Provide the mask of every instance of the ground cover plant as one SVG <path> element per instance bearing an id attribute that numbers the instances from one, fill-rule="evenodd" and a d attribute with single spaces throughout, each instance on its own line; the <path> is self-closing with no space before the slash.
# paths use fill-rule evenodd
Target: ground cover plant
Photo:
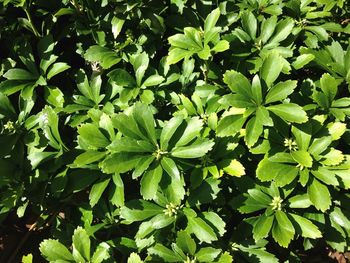
<path id="1" fill-rule="evenodd" d="M 188 262 L 311 262 L 309 255 L 317 253 L 313 262 L 325 262 L 322 254 L 336 252 L 339 260 L 346 260 L 342 253 L 350 250 L 350 126 L 350 2 L 346 0 L 205 0 L 69 0 L 55 1 L 33 0 L 1 0 L 0 8 L 0 248 L 3 254 L 1 262 Z M 19 238 L 11 242 L 14 227 L 22 228 Z"/>

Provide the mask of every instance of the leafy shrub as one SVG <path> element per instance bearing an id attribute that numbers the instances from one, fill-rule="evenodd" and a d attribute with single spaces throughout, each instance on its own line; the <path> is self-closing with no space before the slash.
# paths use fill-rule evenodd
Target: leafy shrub
<path id="1" fill-rule="evenodd" d="M 349 149 L 350 83 L 350 2 L 345 0 L 232 0 L 222 1 L 100 0 L 43 1 L 39 0 L 5 0 L 0 3 L 1 46 L 0 93 L 0 173 L 0 222 L 15 210 L 19 218 L 31 213 L 38 216 L 37 225 L 50 230 L 50 238 L 40 243 L 40 253 L 49 262 L 287 262 L 300 262 L 305 251 L 326 245 L 340 252 L 349 251 L 350 239 L 350 153 Z M 32 256 L 23 258 L 29 263 Z"/>

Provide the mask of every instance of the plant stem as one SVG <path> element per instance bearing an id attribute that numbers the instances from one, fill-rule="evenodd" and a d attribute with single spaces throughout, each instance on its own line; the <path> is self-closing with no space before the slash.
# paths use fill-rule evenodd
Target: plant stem
<path id="1" fill-rule="evenodd" d="M 24 8 L 24 10 L 26 14 L 28 20 L 31 26 L 31 28 L 33 32 L 36 37 L 40 37 L 41 35 L 37 30 L 34 24 L 30 14 L 28 10 L 29 6 L 28 8 Z"/>

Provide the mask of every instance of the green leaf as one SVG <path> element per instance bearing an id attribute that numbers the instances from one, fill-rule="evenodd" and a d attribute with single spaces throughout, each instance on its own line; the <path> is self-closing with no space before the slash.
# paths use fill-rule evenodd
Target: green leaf
<path id="1" fill-rule="evenodd" d="M 171 4 L 175 4 L 177 7 L 181 15 L 183 13 L 183 9 L 187 1 L 188 0 L 171 0 L 171 2 L 170 0 Z"/>
<path id="2" fill-rule="evenodd" d="M 263 101 L 262 94 L 262 88 L 260 80 L 258 75 L 256 75 L 253 77 L 251 89 L 252 93 L 252 97 L 256 105 L 261 105 L 262 101 Z"/>
<path id="3" fill-rule="evenodd" d="M 197 111 L 193 103 L 190 99 L 185 96 L 181 94 L 179 96 L 181 99 L 183 106 L 189 114 L 194 115 L 198 114 L 197 113 Z"/>
<path id="4" fill-rule="evenodd" d="M 139 128 L 143 134 L 147 133 L 148 137 L 147 138 L 155 145 L 157 145 L 157 142 L 155 128 L 155 121 L 150 106 L 141 103 L 137 103 L 133 109 L 133 117 L 137 123 Z"/>
<path id="5" fill-rule="evenodd" d="M 176 131 L 183 121 L 183 117 L 181 116 L 176 116 L 172 118 L 164 125 L 160 137 L 160 149 L 164 151 L 168 149 L 168 145 L 170 140 Z"/>
<path id="6" fill-rule="evenodd" d="M 75 259 L 75 253 L 79 253 L 86 261 L 89 261 L 90 259 L 90 239 L 84 228 L 79 227 L 78 228 L 74 230 L 74 233 L 72 238 L 73 244 L 73 255 Z"/>
<path id="7" fill-rule="evenodd" d="M 5 80 L 7 81 L 2 81 L 0 84 L 0 92 L 4 94 L 5 95 L 11 95 L 21 90 L 25 90 L 25 89 L 33 87 L 34 83 L 34 82 L 21 81 L 15 80 Z"/>
<path id="8" fill-rule="evenodd" d="M 182 135 L 175 145 L 177 147 L 186 145 L 199 136 L 203 126 L 203 121 L 198 117 L 192 117 L 187 123 L 187 125 Z"/>
<path id="9" fill-rule="evenodd" d="M 247 247 L 249 248 L 240 245 L 239 248 L 240 250 L 249 254 L 252 258 L 256 258 L 260 261 L 258 262 L 274 263 L 278 263 L 280 262 L 273 254 L 266 251 L 261 248 L 254 248 L 253 246 Z"/>
<path id="10" fill-rule="evenodd" d="M 60 260 L 67 262 L 75 262 L 73 256 L 65 246 L 58 241 L 56 240 L 51 239 L 47 239 L 40 243 L 40 245 L 39 249 L 41 253 L 48 261 L 52 262 Z"/>
<path id="11" fill-rule="evenodd" d="M 223 52 L 229 49 L 230 47 L 230 45 L 228 41 L 224 40 L 220 40 L 211 50 L 213 52 L 218 53 Z"/>
<path id="12" fill-rule="evenodd" d="M 283 68 L 283 62 L 282 58 L 279 54 L 275 52 L 271 52 L 264 61 L 260 70 L 260 77 L 264 80 L 266 84 L 270 87 L 278 77 L 280 74 Z"/>
<path id="13" fill-rule="evenodd" d="M 58 153 L 56 152 L 35 152 L 28 154 L 28 156 L 27 157 L 30 162 L 32 169 L 35 169 L 38 165 L 47 160 L 55 157 Z"/>
<path id="14" fill-rule="evenodd" d="M 321 238 L 322 236 L 322 235 L 317 226 L 315 225 L 309 220 L 296 214 L 289 214 L 296 222 L 300 228 L 301 230 L 301 235 L 306 238 L 316 239 L 317 238 Z"/>
<path id="15" fill-rule="evenodd" d="M 136 165 L 135 169 L 132 175 L 132 178 L 135 179 L 140 176 L 147 170 L 150 165 L 150 164 L 157 158 L 153 155 L 149 156 L 145 156 L 139 159 L 139 160 Z"/>
<path id="16" fill-rule="evenodd" d="M 117 38 L 120 33 L 125 22 L 125 20 L 121 19 L 120 19 L 117 17 L 113 17 L 111 21 L 112 29 L 112 33 L 114 38 Z"/>
<path id="17" fill-rule="evenodd" d="M 146 172 L 143 176 L 141 180 L 141 193 L 144 199 L 147 200 L 154 199 L 157 193 L 158 185 L 162 177 L 162 175 L 163 171 L 161 166 L 157 165 L 156 167 Z"/>
<path id="18" fill-rule="evenodd" d="M 323 74 L 320 80 L 320 86 L 323 92 L 327 97 L 329 102 L 332 103 L 337 93 L 338 89 L 338 84 L 337 80 L 327 73 L 326 73 L 324 74 Z"/>
<path id="19" fill-rule="evenodd" d="M 213 212 L 203 212 L 202 215 L 204 220 L 220 235 L 218 236 L 223 236 L 226 231 L 225 228 L 226 224 L 224 221 L 217 213 Z"/>
<path id="20" fill-rule="evenodd" d="M 227 252 L 223 252 L 225 253 L 221 254 L 220 258 L 216 261 L 214 262 L 221 263 L 232 263 L 233 261 L 233 257 Z"/>
<path id="21" fill-rule="evenodd" d="M 108 48 L 96 45 L 89 47 L 89 49 L 85 52 L 84 56 L 87 61 L 100 63 L 101 65 L 104 69 L 108 69 L 119 62 L 122 59 L 118 56 L 117 52 Z"/>
<path id="22" fill-rule="evenodd" d="M 113 195 L 111 195 L 110 200 L 113 205 L 119 206 L 123 206 L 124 204 L 125 199 L 124 196 L 124 185 L 123 181 L 121 177 L 118 173 L 116 173 L 112 175 L 112 179 L 114 184 L 115 189 Z"/>
<path id="23" fill-rule="evenodd" d="M 63 92 L 59 89 L 54 87 L 50 87 L 46 86 L 47 87 L 44 87 L 45 94 L 44 95 L 46 101 L 50 104 L 58 108 L 63 108 L 64 102 L 64 96 Z"/>
<path id="24" fill-rule="evenodd" d="M 3 76 L 5 78 L 9 80 L 34 80 L 38 79 L 39 76 L 34 75 L 30 72 L 26 70 L 18 68 L 14 68 L 7 71 Z"/>
<path id="25" fill-rule="evenodd" d="M 215 143 L 210 140 L 198 140 L 192 144 L 188 146 L 178 147 L 173 148 L 171 152 L 172 157 L 183 158 L 198 158 L 204 156 L 207 152 L 211 150 Z"/>
<path id="26" fill-rule="evenodd" d="M 109 251 L 110 246 L 107 243 L 103 242 L 99 244 L 93 255 L 91 259 L 91 262 L 96 263 L 100 263 L 110 258 Z"/>
<path id="27" fill-rule="evenodd" d="M 256 242 L 259 240 L 267 237 L 270 231 L 274 220 L 274 216 L 269 216 L 261 215 L 257 220 L 254 225 L 253 230 L 253 237 Z"/>
<path id="28" fill-rule="evenodd" d="M 195 254 L 196 258 L 199 262 L 212 262 L 217 258 L 221 251 L 220 249 L 216 249 L 211 247 L 205 247 L 203 248 L 202 248 Z"/>
<path id="29" fill-rule="evenodd" d="M 291 153 L 290 153 L 294 160 L 300 164 L 301 165 L 308 168 L 312 167 L 313 161 L 312 157 L 311 156 L 307 151 L 302 150 L 299 150 L 295 151 L 291 151 Z"/>
<path id="30" fill-rule="evenodd" d="M 106 178 L 102 180 L 101 180 L 93 185 L 90 192 L 89 197 L 90 202 L 90 206 L 93 207 L 97 204 L 101 197 L 103 193 L 107 187 L 110 181 L 110 178 Z"/>
<path id="31" fill-rule="evenodd" d="M 139 129 L 135 119 L 123 113 L 119 114 L 115 115 L 112 119 L 113 126 L 117 128 L 123 135 L 138 140 L 146 139 Z"/>
<path id="32" fill-rule="evenodd" d="M 180 262 L 184 260 L 177 254 L 171 250 L 167 248 L 161 244 L 157 243 L 152 247 L 148 249 L 148 253 L 151 254 L 156 255 L 163 259 L 166 262 Z"/>
<path id="33" fill-rule="evenodd" d="M 172 177 L 178 179 L 180 178 L 180 173 L 176 164 L 172 159 L 165 157 L 164 156 L 161 160 L 161 165 L 164 170 Z"/>
<path id="34" fill-rule="evenodd" d="M 270 103 L 279 101 L 283 101 L 285 99 L 291 94 L 292 94 L 297 85 L 297 81 L 289 80 L 288 81 L 280 82 L 272 87 L 269 91 L 266 97 L 265 102 L 266 103 Z"/>
<path id="35" fill-rule="evenodd" d="M 78 128 L 78 132 L 81 139 L 83 139 L 85 143 L 94 148 L 103 148 L 107 147 L 110 143 L 110 142 L 99 129 L 99 128 L 94 125 L 95 124 L 86 123 Z"/>
<path id="36" fill-rule="evenodd" d="M 143 262 L 138 254 L 137 254 L 133 252 L 134 253 L 131 253 L 129 257 L 128 256 L 128 260 L 127 263 L 143 263 Z"/>
<path id="37" fill-rule="evenodd" d="M 260 124 L 261 123 L 265 126 L 273 126 L 273 121 L 267 109 L 263 106 L 259 106 L 256 110 L 256 118 L 260 120 Z"/>
<path id="38" fill-rule="evenodd" d="M 220 165 L 221 167 L 224 166 L 222 169 L 224 170 L 224 172 L 232 176 L 240 177 L 246 174 L 245 172 L 245 168 L 242 164 L 242 163 L 235 159 L 231 160 L 226 160 L 229 162 L 221 162 Z"/>
<path id="39" fill-rule="evenodd" d="M 204 24 L 204 31 L 208 31 L 215 27 L 216 24 L 220 16 L 220 10 L 219 8 L 215 8 L 206 18 Z"/>
<path id="40" fill-rule="evenodd" d="M 149 142 L 144 140 L 138 140 L 128 137 L 124 137 L 117 139 L 113 140 L 111 144 L 109 145 L 108 145 L 107 149 L 114 153 L 121 152 L 147 153 L 152 153 L 156 151 L 156 147 Z"/>
<path id="41" fill-rule="evenodd" d="M 300 195 L 296 195 L 288 199 L 290 209 L 291 208 L 307 208 L 312 205 L 312 204 L 307 194 L 302 194 Z"/>
<path id="42" fill-rule="evenodd" d="M 132 222 L 140 221 L 144 221 L 146 219 L 162 213 L 164 208 L 150 202 L 143 200 L 133 200 L 125 204 L 120 210 L 120 216 L 126 220 Z"/>
<path id="43" fill-rule="evenodd" d="M 258 118 L 254 116 L 254 117 L 249 120 L 246 126 L 246 134 L 245 139 L 248 146 L 249 147 L 253 146 L 258 140 L 263 131 L 263 126 L 261 122 Z"/>
<path id="44" fill-rule="evenodd" d="M 170 65 L 175 64 L 183 59 L 188 58 L 192 55 L 194 54 L 192 53 L 194 52 L 185 50 L 178 48 L 174 48 L 170 50 L 166 62 L 167 60 L 167 64 Z"/>
<path id="45" fill-rule="evenodd" d="M 317 179 L 313 179 L 310 185 L 308 186 L 307 191 L 310 200 L 317 209 L 323 212 L 330 208 L 331 204 L 332 203 L 330 194 L 328 188 L 324 184 L 320 183 Z"/>
<path id="46" fill-rule="evenodd" d="M 302 107 L 296 104 L 292 103 L 287 103 L 283 104 L 280 104 L 267 107 L 267 109 L 271 111 L 278 116 L 286 121 L 298 123 L 303 123 L 307 121 L 308 119 L 306 112 L 302 109 Z"/>
<path id="47" fill-rule="evenodd" d="M 251 85 L 248 79 L 242 74 L 236 71 L 232 70 L 228 71 L 226 71 L 224 75 L 224 83 L 226 83 L 231 90 L 233 92 L 241 95 L 249 99 L 252 98 L 251 87 Z"/>
<path id="48" fill-rule="evenodd" d="M 15 110 L 10 101 L 9 98 L 2 93 L 0 91 L 0 116 L 2 115 L 7 116 L 7 117 L 12 119 L 16 118 L 16 114 Z"/>
<path id="49" fill-rule="evenodd" d="M 211 243 L 212 241 L 216 241 L 217 239 L 216 235 L 213 229 L 202 219 L 198 217 L 193 217 L 187 216 L 188 224 L 188 228 L 187 226 L 188 231 L 192 232 L 201 242 Z"/>
<path id="50" fill-rule="evenodd" d="M 277 16 L 271 16 L 271 17 L 263 21 L 261 25 L 261 35 L 260 33 L 261 41 L 264 43 L 266 43 L 270 38 L 272 36 L 276 26 L 277 22 Z"/>
<path id="51" fill-rule="evenodd" d="M 31 254 L 27 254 L 29 255 L 25 255 L 22 257 L 22 261 L 20 262 L 25 263 L 32 263 L 33 261 L 33 255 Z"/>
<path id="52" fill-rule="evenodd" d="M 283 211 L 276 211 L 275 214 L 275 219 L 276 219 L 272 229 L 272 235 L 275 240 L 283 247 L 288 247 L 288 246 L 290 242 L 293 238 L 295 233 L 295 230 L 291 222 L 287 216 Z"/>
<path id="53" fill-rule="evenodd" d="M 102 170 L 106 173 L 124 173 L 131 170 L 135 168 L 138 164 L 140 160 L 144 160 L 144 156 L 136 154 L 131 154 L 123 152 L 124 153 L 118 153 L 112 154 L 105 159 L 101 164 Z"/>
<path id="54" fill-rule="evenodd" d="M 200 59 L 204 60 L 208 60 L 211 55 L 211 50 L 209 45 L 205 44 L 202 50 L 200 50 L 197 54 Z"/>
<path id="55" fill-rule="evenodd" d="M 295 166 L 292 166 L 287 164 L 272 162 L 267 159 L 263 159 L 258 165 L 258 167 L 256 171 L 257 176 L 260 180 L 264 182 L 266 181 L 270 181 L 274 180 L 278 186 L 284 186 L 290 183 L 297 177 L 299 169 Z"/>
<path id="56" fill-rule="evenodd" d="M 349 231 L 350 229 L 350 222 L 349 218 L 345 215 L 340 207 L 334 207 L 332 213 L 331 211 L 330 216 L 331 220 L 335 222 L 342 227 Z"/>
<path id="57" fill-rule="evenodd" d="M 302 68 L 309 63 L 315 59 L 315 56 L 312 54 L 303 54 L 299 56 L 298 56 L 294 62 L 292 64 L 293 67 L 297 70 Z"/>
<path id="58" fill-rule="evenodd" d="M 82 69 L 81 69 L 77 72 L 76 77 L 77 86 L 80 92 L 87 98 L 97 103 L 95 100 L 96 98 L 96 94 L 99 98 L 99 91 L 98 89 L 97 91 L 95 86 L 94 89 L 91 87 L 88 79 L 85 73 Z"/>
<path id="59" fill-rule="evenodd" d="M 332 137 L 330 136 L 324 136 L 326 137 L 316 138 L 314 139 L 308 150 L 309 153 L 314 156 L 317 156 L 327 150 L 330 145 L 332 142 Z"/>
<path id="60" fill-rule="evenodd" d="M 312 131 L 312 127 L 310 123 L 305 123 L 307 124 L 292 126 L 291 131 L 294 136 L 299 150 L 308 150 L 310 144 Z"/>
<path id="61" fill-rule="evenodd" d="M 149 77 L 143 82 L 143 85 L 147 87 L 152 86 L 156 86 L 160 84 L 164 81 L 164 77 L 163 77 L 159 75 L 153 75 Z"/>
<path id="62" fill-rule="evenodd" d="M 177 47 L 177 49 L 183 52 L 184 52 L 188 49 L 195 51 L 199 51 L 202 50 L 203 47 L 197 43 L 196 44 L 195 36 L 187 36 L 183 34 L 176 34 L 172 36 L 167 39 L 172 47 Z M 176 49 L 171 49 L 169 55 L 170 57 L 171 51 L 175 50 Z"/>
<path id="63" fill-rule="evenodd" d="M 53 108 L 49 106 L 45 106 L 45 107 L 42 111 L 39 118 L 39 125 L 42 129 L 46 138 L 49 140 L 49 144 L 56 149 L 59 150 L 64 146 L 60 136 L 59 129 L 58 130 L 59 121 L 58 116 L 56 112 Z"/>
<path id="64" fill-rule="evenodd" d="M 336 175 L 334 172 L 326 168 L 321 166 L 322 167 L 318 167 L 317 170 L 312 170 L 311 173 L 318 179 L 322 182 L 328 185 L 332 185 L 337 186 L 339 185 Z"/>
<path id="65" fill-rule="evenodd" d="M 292 31 L 294 26 L 294 22 L 292 18 L 288 18 L 278 22 L 278 23 L 274 34 L 270 40 L 269 39 L 269 43 L 278 43 L 284 40 L 290 35 Z"/>
<path id="66" fill-rule="evenodd" d="M 47 78 L 48 80 L 55 76 L 56 75 L 65 71 L 71 67 L 66 63 L 62 62 L 57 62 L 59 63 L 54 63 L 49 70 L 47 74 Z"/>
<path id="67" fill-rule="evenodd" d="M 195 242 L 187 232 L 183 230 L 177 232 L 177 236 L 176 241 L 177 246 L 185 253 L 189 253 L 190 255 L 194 255 L 196 250 L 196 244 Z"/>
<path id="68" fill-rule="evenodd" d="M 241 17 L 242 24 L 244 31 L 248 33 L 253 41 L 256 37 L 257 27 L 257 20 L 253 13 L 248 11 L 245 12 L 244 11 Z"/>
<path id="69" fill-rule="evenodd" d="M 124 87 L 132 88 L 136 87 L 136 82 L 133 76 L 130 75 L 126 70 L 118 68 L 109 72 L 107 75 L 110 79 L 118 85 Z"/>
<path id="70" fill-rule="evenodd" d="M 222 137 L 231 136 L 235 136 L 240 130 L 243 126 L 246 120 L 242 115 L 228 115 L 221 119 L 218 124 L 217 129 L 217 136 Z"/>
<path id="71" fill-rule="evenodd" d="M 103 158 L 106 154 L 105 152 L 91 151 L 87 151 L 76 157 L 75 161 L 74 159 L 74 164 L 81 167 L 82 166 L 93 163 Z"/>

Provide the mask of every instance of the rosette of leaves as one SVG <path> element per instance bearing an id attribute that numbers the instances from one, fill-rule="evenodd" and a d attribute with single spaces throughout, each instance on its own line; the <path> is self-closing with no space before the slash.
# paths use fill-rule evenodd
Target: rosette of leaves
<path id="1" fill-rule="evenodd" d="M 183 160 L 200 158 L 213 148 L 214 142 L 206 138 L 201 138 L 201 131 L 203 127 L 203 121 L 196 117 L 190 118 L 186 120 L 180 115 L 174 117 L 165 123 L 159 135 L 155 127 L 156 123 L 150 106 L 141 103 L 137 103 L 126 113 L 120 113 L 110 119 L 106 115 L 105 130 L 110 131 L 110 140 L 106 137 L 97 125 L 88 123 L 81 126 L 78 131 L 80 135 L 79 138 L 80 143 L 87 151 L 77 157 L 76 163 L 82 165 L 89 164 L 99 160 L 107 154 L 107 156 L 99 165 L 106 174 L 120 174 L 132 171 L 132 177 L 135 179 L 142 175 L 141 184 L 141 193 L 145 199 L 151 199 L 155 198 L 159 184 L 164 176 L 171 181 L 170 187 L 175 187 L 180 188 L 173 193 L 181 200 L 184 194 L 181 170 L 181 164 Z M 113 128 L 116 128 L 119 132 L 115 138 Z M 94 141 L 89 140 L 92 136 L 96 137 Z M 104 121 L 100 121 L 101 125 Z"/>
<path id="2" fill-rule="evenodd" d="M 289 2 L 285 4 L 286 8 L 289 12 L 289 15 L 295 19 L 296 23 L 296 28 L 295 33 L 299 33 L 303 31 L 303 34 L 305 38 L 304 42 L 308 47 L 313 48 L 318 48 L 322 41 L 327 41 L 333 32 L 337 32 L 337 33 L 346 31 L 341 25 L 332 21 L 332 12 L 336 12 L 343 7 L 344 0 L 339 0 L 330 2 L 326 1 L 319 1 L 311 2 L 307 1 Z M 326 32 L 330 30 L 330 33 Z"/>
<path id="3" fill-rule="evenodd" d="M 340 78 L 346 81 L 349 87 L 350 83 L 350 44 L 345 51 L 341 45 L 338 41 L 333 41 L 330 45 L 326 45 L 324 49 L 318 49 L 318 50 L 310 48 L 301 48 L 300 51 L 303 55 L 310 54 L 315 57 L 314 61 L 317 65 L 331 74 L 336 79 Z"/>
<path id="4" fill-rule="evenodd" d="M 106 262 L 110 257 L 109 251 L 110 247 L 107 243 L 100 243 L 96 246 L 92 243 L 89 236 L 86 231 L 81 227 L 77 227 L 74 231 L 72 238 L 72 252 L 63 244 L 57 240 L 51 239 L 47 239 L 43 241 L 40 245 L 40 251 L 43 256 L 50 262 L 86 262 L 97 263 Z"/>
<path id="5" fill-rule="evenodd" d="M 237 208 L 242 213 L 246 214 L 255 213 L 259 213 L 259 215 L 247 218 L 246 221 L 253 226 L 253 237 L 256 242 L 269 236 L 270 232 L 275 241 L 283 247 L 287 247 L 293 239 L 295 234 L 301 235 L 302 237 L 314 239 L 322 237 L 321 232 L 315 224 L 304 216 L 300 216 L 300 211 L 293 211 L 293 209 L 300 208 L 306 208 L 312 204 L 306 194 L 290 196 L 294 189 L 278 188 L 273 182 L 269 187 L 265 187 L 257 185 L 253 188 L 247 190 L 247 192 L 238 197 L 233 199 L 231 203 L 233 207 Z"/>
<path id="6" fill-rule="evenodd" d="M 158 243 L 154 246 L 148 249 L 148 253 L 152 255 L 152 259 L 156 260 L 158 258 L 166 262 L 217 262 L 226 263 L 234 261 L 232 257 L 228 252 L 222 252 L 222 250 L 211 247 L 204 247 L 197 249 L 196 243 L 186 231 L 178 231 L 177 233 L 176 242 L 171 244 L 171 250 L 162 244 Z"/>
<path id="7" fill-rule="evenodd" d="M 227 71 L 224 76 L 224 81 L 228 86 L 232 92 L 232 94 L 225 95 L 219 102 L 232 107 L 223 114 L 218 124 L 217 131 L 217 136 L 235 136 L 245 125 L 245 133 L 244 138 L 248 147 L 252 147 L 263 133 L 265 127 L 273 127 L 276 116 L 286 122 L 299 123 L 305 123 L 308 119 L 307 115 L 302 107 L 294 103 L 286 101 L 287 97 L 293 92 L 297 85 L 297 81 L 289 80 L 281 82 L 275 83 L 281 72 L 283 67 L 283 62 L 281 56 L 273 52 L 265 60 L 260 70 L 260 74 L 254 76 L 251 83 L 243 74 L 236 71 Z"/>
<path id="8" fill-rule="evenodd" d="M 321 126 L 325 124 L 320 117 L 318 121 L 315 118 L 308 123 L 301 126 L 291 126 L 291 138 L 281 137 L 280 145 L 275 148 L 272 144 L 270 151 L 258 165 L 256 172 L 258 178 L 263 182 L 270 181 L 274 181 L 278 187 L 282 187 L 290 184 L 296 180 L 304 187 L 306 186 L 308 195 L 313 205 L 319 210 L 323 212 L 329 209 L 332 204 L 332 200 L 331 193 L 332 189 L 349 188 L 349 181 L 347 175 L 349 172 L 349 156 L 345 154 L 333 147 L 336 141 L 340 139 L 345 130 L 345 125 L 338 123 L 331 123 L 324 127 Z M 284 144 L 284 148 L 279 147 Z"/>
<path id="9" fill-rule="evenodd" d="M 155 72 L 151 75 L 144 79 L 146 71 L 150 71 L 149 66 L 150 59 L 148 55 L 144 52 L 130 56 L 129 60 L 132 65 L 134 70 L 135 76 L 132 76 L 129 72 L 124 69 L 119 68 L 111 71 L 107 75 L 110 79 L 114 94 L 119 94 L 119 97 L 114 101 L 117 105 L 123 109 L 129 106 L 129 102 L 139 97 L 142 102 L 149 104 L 153 102 L 155 95 L 154 90 L 148 88 L 151 87 L 158 86 L 164 81 L 164 77 Z"/>
<path id="10" fill-rule="evenodd" d="M 237 5 L 241 9 L 256 13 L 261 17 L 263 15 L 269 14 L 270 15 L 274 15 L 278 16 L 282 13 L 282 9 L 285 4 L 282 0 L 266 1 L 267 0 L 260 1 L 262 0 L 241 0 Z"/>
<path id="11" fill-rule="evenodd" d="M 344 121 L 350 114 L 350 99 L 347 97 L 343 97 L 336 99 L 336 97 L 339 97 L 339 84 L 342 83 L 342 80 L 337 80 L 327 73 L 324 73 L 320 79 L 318 87 L 315 87 L 312 94 L 312 98 L 317 104 L 317 106 L 323 110 L 323 112 L 334 116 L 337 120 Z"/>
<path id="12" fill-rule="evenodd" d="M 183 230 L 181 230 L 189 235 L 193 234 L 200 242 L 209 243 L 216 241 L 225 233 L 225 223 L 218 214 L 212 211 L 208 212 L 203 212 L 197 213 L 186 204 L 181 204 L 181 202 L 174 202 L 164 195 L 158 193 L 154 201 L 155 203 L 143 200 L 131 200 L 121 207 L 120 212 L 120 217 L 125 220 L 121 223 L 128 224 L 137 222 L 141 222 L 135 235 L 135 240 L 138 248 L 143 250 L 148 247 L 157 247 L 157 243 L 168 244 L 173 238 L 175 234 L 171 231 L 174 227 L 179 228 L 182 224 Z"/>
<path id="13" fill-rule="evenodd" d="M 167 59 L 167 64 L 174 64 L 180 61 L 185 58 L 189 58 L 196 54 L 200 59 L 206 61 L 212 57 L 212 53 L 217 53 L 225 51 L 229 48 L 229 43 L 225 40 L 220 40 L 220 34 L 221 28 L 215 26 L 220 16 L 220 10 L 221 9 L 217 8 L 210 13 L 205 20 L 203 29 L 197 29 L 193 27 L 184 27 L 184 34 L 177 34 L 167 38 L 171 46 L 169 52 Z"/>
<path id="14" fill-rule="evenodd" d="M 6 80 L 0 83 L 0 89 L 3 94 L 8 95 L 21 91 L 21 96 L 25 99 L 31 98 L 33 94 L 33 90 L 38 86 L 43 86 L 47 96 L 47 101 L 51 104 L 50 97 L 63 96 L 62 92 L 56 87 L 48 86 L 48 82 L 56 75 L 69 69 L 70 67 L 66 62 L 56 62 L 59 57 L 53 53 L 55 45 L 52 35 L 48 35 L 40 39 L 37 46 L 37 50 L 39 57 L 38 63 L 35 59 L 32 49 L 26 41 L 22 46 L 18 46 L 19 59 L 25 67 L 25 69 L 19 67 L 10 69 L 2 76 L 8 80 Z M 64 105 L 61 102 L 61 107 Z"/>
<path id="15" fill-rule="evenodd" d="M 260 26 L 258 20 L 252 12 L 246 11 L 241 13 L 242 28 L 238 28 L 223 37 L 228 40 L 232 45 L 237 47 L 234 53 L 235 56 L 244 57 L 249 57 L 248 63 L 253 65 L 253 69 L 250 67 L 246 67 L 255 73 L 260 67 L 264 59 L 269 55 L 272 50 L 278 53 L 283 57 L 283 61 L 285 65 L 284 71 L 288 72 L 290 69 L 289 63 L 284 59 L 293 56 L 292 48 L 287 44 L 282 43 L 291 35 L 294 28 L 294 20 L 290 18 L 287 18 L 279 20 L 277 16 L 270 16 L 272 17 L 262 19 Z"/>
<path id="16" fill-rule="evenodd" d="M 80 92 L 72 96 L 73 102 L 65 106 L 63 109 L 64 113 L 72 114 L 69 120 L 69 125 L 72 127 L 76 127 L 80 124 L 90 119 L 94 119 L 92 116 L 104 113 L 107 114 L 114 114 L 114 107 L 109 101 L 116 95 L 113 91 L 106 94 L 102 94 L 104 86 L 103 83 L 102 78 L 100 74 L 92 74 L 89 80 L 87 76 L 83 70 L 79 70 L 76 75 L 77 92 L 78 91 Z"/>

